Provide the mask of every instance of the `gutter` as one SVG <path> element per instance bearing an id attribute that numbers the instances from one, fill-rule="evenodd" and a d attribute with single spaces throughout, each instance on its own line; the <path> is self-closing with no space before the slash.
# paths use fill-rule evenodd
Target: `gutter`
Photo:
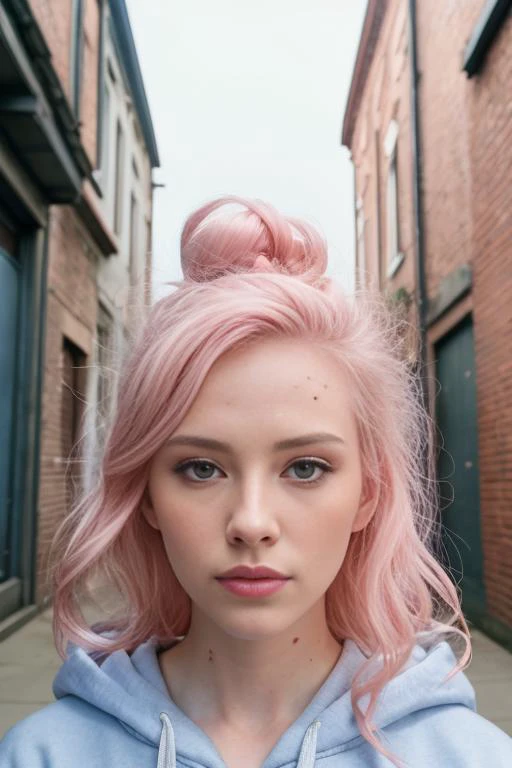
<path id="1" fill-rule="evenodd" d="M 479 72 L 483 65 L 488 51 L 503 25 L 512 12 L 512 0 L 488 0 L 478 20 L 464 52 L 463 68 L 467 73 L 469 79 Z"/>
<path id="2" fill-rule="evenodd" d="M 418 312 L 419 351 L 420 376 L 423 404 L 427 412 L 430 412 L 429 403 L 427 368 L 427 320 L 428 298 L 426 288 L 425 259 L 425 239 L 423 215 L 423 196 L 422 153 L 420 129 L 420 108 L 418 90 L 419 73 L 418 68 L 417 21 L 417 5 L 416 0 L 409 0 L 409 35 L 411 75 L 411 121 L 413 172 L 414 231 L 416 278 L 416 285 L 415 289 Z"/>

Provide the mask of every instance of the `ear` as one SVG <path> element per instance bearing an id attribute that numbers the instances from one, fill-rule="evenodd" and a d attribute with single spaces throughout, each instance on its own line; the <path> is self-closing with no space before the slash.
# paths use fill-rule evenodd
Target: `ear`
<path id="1" fill-rule="evenodd" d="M 352 533 L 359 531 L 365 528 L 372 518 L 376 509 L 378 501 L 378 495 L 374 490 L 373 494 L 369 488 L 367 492 L 362 494 L 358 511 L 354 519 L 352 526 Z"/>
<path id="2" fill-rule="evenodd" d="M 156 530 L 160 530 L 150 496 L 146 487 L 141 502 L 141 511 L 149 525 Z"/>

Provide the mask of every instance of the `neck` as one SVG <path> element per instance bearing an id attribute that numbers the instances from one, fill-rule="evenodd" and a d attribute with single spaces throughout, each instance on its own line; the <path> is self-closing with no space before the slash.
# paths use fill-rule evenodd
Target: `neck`
<path id="1" fill-rule="evenodd" d="M 314 608 L 296 624 L 279 634 L 247 639 L 241 639 L 225 632 L 193 607 L 190 629 L 183 641 L 160 655 L 160 666 L 172 699 L 194 722 L 203 726 L 223 724 L 240 729 L 291 724 L 303 711 L 327 677 L 339 658 L 341 647 L 329 632 L 325 618 L 325 609 L 323 603 Z"/>

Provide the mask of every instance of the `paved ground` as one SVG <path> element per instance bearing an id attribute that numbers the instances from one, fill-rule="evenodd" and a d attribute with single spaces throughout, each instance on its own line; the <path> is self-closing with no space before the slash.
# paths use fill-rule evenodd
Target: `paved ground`
<path id="1" fill-rule="evenodd" d="M 61 662 L 53 646 L 51 627 L 51 608 L 33 620 L 0 644 L 0 737 L 14 723 L 53 700 L 51 685 L 54 676 Z M 473 660 L 467 673 L 476 690 L 478 711 L 512 736 L 512 655 L 478 631 L 473 632 Z"/>

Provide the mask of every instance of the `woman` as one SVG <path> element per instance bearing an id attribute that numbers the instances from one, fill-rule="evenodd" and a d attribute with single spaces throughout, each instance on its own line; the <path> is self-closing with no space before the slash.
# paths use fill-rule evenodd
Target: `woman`
<path id="1" fill-rule="evenodd" d="M 53 682 L 56 701 L 12 728 L 0 748 L 0 764 L 9 768 L 196 766 L 212 768 L 404 766 L 512 766 L 512 740 L 476 713 L 473 689 L 461 669 L 470 661 L 470 639 L 453 584 L 431 554 L 436 487 L 426 478 L 428 419 L 421 409 L 417 383 L 400 352 L 400 336 L 386 310 L 360 296 L 350 301 L 325 273 L 326 245 L 314 230 L 260 202 L 226 198 L 206 205 L 189 218 L 182 233 L 183 284 L 155 305 L 124 369 L 116 414 L 96 489 L 80 503 L 58 534 L 55 555 L 54 634 L 64 663 Z M 77 606 L 81 587 L 98 572 L 124 596 L 127 604 L 105 625 L 88 628 Z M 458 662 L 447 639 L 465 641 Z"/>

